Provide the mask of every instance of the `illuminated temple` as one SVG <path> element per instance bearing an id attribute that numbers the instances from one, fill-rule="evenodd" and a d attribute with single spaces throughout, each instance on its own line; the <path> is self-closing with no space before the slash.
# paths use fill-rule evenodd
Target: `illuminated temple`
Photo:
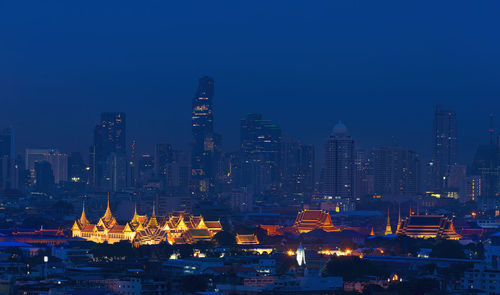
<path id="1" fill-rule="evenodd" d="M 293 226 L 299 233 L 305 233 L 309 232 L 313 230 L 320 229 L 327 232 L 336 232 L 341 230 L 334 226 L 332 222 L 331 218 L 328 212 L 323 210 L 303 210 L 298 213 L 297 217 Z"/>
<path id="2" fill-rule="evenodd" d="M 167 216 L 156 216 L 154 205 L 151 217 L 137 214 L 137 209 L 134 210 L 134 214 L 131 220 L 124 225 L 120 225 L 112 214 L 110 208 L 108 199 L 107 208 L 104 215 L 99 220 L 96 224 L 91 223 L 86 217 L 84 205 L 80 218 L 74 222 L 72 229 L 72 236 L 81 238 L 98 243 L 102 243 L 106 242 L 110 244 L 125 240 L 132 242 L 135 246 L 158 244 L 165 241 L 171 244 L 189 244 L 201 241 L 210 241 L 216 233 L 222 231 L 222 227 L 219 221 L 205 221 L 202 216 L 194 216 L 186 212 L 176 212 L 172 213 Z"/>
<path id="3" fill-rule="evenodd" d="M 412 215 L 402 220 L 398 224 L 397 235 L 405 235 L 414 238 L 437 238 L 459 240 L 461 237 L 455 230 L 452 220 L 440 215 Z"/>

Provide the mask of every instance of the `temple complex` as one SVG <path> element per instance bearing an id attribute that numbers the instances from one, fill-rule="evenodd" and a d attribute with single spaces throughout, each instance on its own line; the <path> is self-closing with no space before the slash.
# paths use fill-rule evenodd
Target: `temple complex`
<path id="1" fill-rule="evenodd" d="M 333 232 L 340 231 L 340 229 L 334 226 L 332 222 L 331 218 L 328 212 L 323 210 L 303 210 L 298 213 L 297 217 L 293 226 L 299 233 L 305 233 L 309 232 L 313 230 L 320 229 L 327 232 Z"/>
<path id="2" fill-rule="evenodd" d="M 81 238 L 98 243 L 102 243 L 106 242 L 110 244 L 125 240 L 132 242 L 135 245 L 147 245 L 158 244 L 162 242 L 168 242 L 171 244 L 189 244 L 201 241 L 210 241 L 216 233 L 222 231 L 222 227 L 219 221 L 205 221 L 202 216 L 194 216 L 186 212 L 176 212 L 172 213 L 167 216 L 156 216 L 154 205 L 151 217 L 144 215 L 139 215 L 136 208 L 132 219 L 124 225 L 118 224 L 110 209 L 108 197 L 107 208 L 104 215 L 100 218 L 96 224 L 91 223 L 86 217 L 84 205 L 80 218 L 74 222 L 72 229 L 72 236 Z"/>
<path id="3" fill-rule="evenodd" d="M 441 215 L 411 215 L 403 220 L 401 220 L 396 233 L 399 235 L 405 235 L 414 238 L 437 238 L 458 240 L 462 237 L 455 231 L 453 221 Z"/>

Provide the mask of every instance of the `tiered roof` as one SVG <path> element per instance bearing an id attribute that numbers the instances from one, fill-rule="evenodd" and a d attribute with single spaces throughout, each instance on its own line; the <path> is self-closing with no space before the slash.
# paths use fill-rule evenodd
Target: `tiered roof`
<path id="1" fill-rule="evenodd" d="M 239 245 L 255 245 L 259 244 L 259 241 L 256 235 L 255 234 L 251 234 L 247 235 L 237 234 L 236 237 L 236 243 Z"/>
<path id="2" fill-rule="evenodd" d="M 397 234 L 400 235 L 404 235 L 415 238 L 440 238 L 457 240 L 462 237 L 454 230 L 453 221 L 441 215 L 412 215 L 401 221 L 401 226 Z"/>
<path id="3" fill-rule="evenodd" d="M 328 232 L 340 231 L 340 229 L 334 226 L 331 219 L 329 213 L 323 210 L 303 210 L 298 213 L 296 220 L 293 227 L 300 233 L 306 233 L 313 230 L 317 229 L 321 229 Z"/>
<path id="4" fill-rule="evenodd" d="M 118 224 L 110 209 L 108 196 L 107 208 L 104 215 L 99 220 L 97 224 L 91 224 L 86 217 L 84 207 L 80 219 L 76 220 L 72 228 L 74 235 L 79 236 L 100 242 L 105 241 L 107 234 L 124 234 L 123 239 L 133 239 L 135 244 L 157 244 L 163 241 L 168 241 L 171 243 L 191 243 L 199 241 L 206 241 L 211 240 L 216 233 L 222 230 L 221 221 L 205 221 L 202 216 L 194 216 L 186 212 L 176 212 L 172 213 L 167 216 L 157 216 L 154 204 L 151 218 L 137 214 L 137 208 L 134 209 L 134 214 L 130 222 L 123 225 Z M 88 236 L 99 232 L 99 238 L 94 239 Z M 116 239 L 118 235 L 114 235 L 112 238 Z M 88 234 L 83 236 L 77 233 Z"/>

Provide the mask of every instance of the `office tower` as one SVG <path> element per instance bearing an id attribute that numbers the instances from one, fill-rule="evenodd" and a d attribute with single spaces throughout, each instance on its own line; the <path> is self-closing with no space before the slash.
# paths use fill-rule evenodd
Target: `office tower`
<path id="1" fill-rule="evenodd" d="M 457 198 L 464 199 L 465 190 L 464 186 L 466 181 L 467 173 L 467 165 L 455 165 L 450 167 L 447 176 L 445 180 L 445 184 L 446 190 L 448 197 L 453 197 Z"/>
<path id="2" fill-rule="evenodd" d="M 475 201 L 481 198 L 481 176 L 468 176 L 465 178 L 464 191 L 465 193 L 460 194 L 461 201 L 465 202 L 470 201 Z"/>
<path id="3" fill-rule="evenodd" d="M 130 156 L 128 164 L 127 180 L 128 186 L 133 187 L 137 186 L 136 185 L 137 179 L 137 167 L 136 150 L 136 140 L 134 139 L 131 144 L 130 147 Z"/>
<path id="4" fill-rule="evenodd" d="M 17 187 L 17 182 L 15 178 L 14 163 L 15 157 L 14 138 L 14 134 L 12 129 L 8 128 L 0 131 L 0 191 Z"/>
<path id="5" fill-rule="evenodd" d="M 478 207 L 482 210 L 487 211 L 500 209 L 500 198 L 498 197 L 500 193 L 500 150 L 497 144 L 488 144 L 486 145 L 480 145 L 475 154 L 471 170 L 471 175 L 476 175 L 480 177 L 480 184 L 481 192 L 479 197 L 477 198 L 478 202 Z"/>
<path id="6" fill-rule="evenodd" d="M 234 212 L 251 212 L 253 209 L 253 201 L 252 194 L 248 192 L 249 191 L 245 188 L 238 188 L 240 189 L 235 189 L 231 192 L 230 203 L 231 210 Z"/>
<path id="7" fill-rule="evenodd" d="M 67 164 L 68 162 L 68 167 L 67 169 L 68 173 L 67 178 L 69 181 L 86 183 L 87 179 L 86 167 L 82 156 L 80 152 L 72 152 L 68 157 Z"/>
<path id="8" fill-rule="evenodd" d="M 354 141 L 349 134 L 345 125 L 339 122 L 334 128 L 332 133 L 328 138 L 325 144 L 325 162 L 324 189 L 323 193 L 327 196 L 334 198 L 338 198 L 352 200 L 354 196 L 355 168 L 355 148 Z"/>
<path id="9" fill-rule="evenodd" d="M 314 147 L 311 145 L 303 145 L 297 140 L 289 138 L 285 138 L 282 143 L 281 158 L 281 166 L 283 182 L 283 192 L 288 195 L 291 194 L 307 196 L 311 196 L 314 190 Z"/>
<path id="10" fill-rule="evenodd" d="M 165 176 L 167 175 L 168 167 L 169 164 L 173 163 L 174 159 L 174 152 L 172 146 L 169 144 L 164 143 L 162 144 L 158 144 L 155 146 L 155 150 L 154 159 L 155 157 L 154 166 L 154 171 L 155 175 L 161 177 L 161 176 Z"/>
<path id="11" fill-rule="evenodd" d="M 50 163 L 45 161 L 38 161 L 34 163 L 35 175 L 35 189 L 37 192 L 50 193 L 54 188 L 54 175 Z"/>
<path id="12" fill-rule="evenodd" d="M 385 197 L 416 196 L 419 189 L 419 166 L 420 164 L 418 154 L 410 150 L 396 146 L 382 147 L 373 149 L 374 183 L 374 192 Z"/>
<path id="13" fill-rule="evenodd" d="M 190 175 L 190 161 L 188 155 L 182 151 L 173 149 L 173 147 L 169 144 L 157 144 L 155 149 L 154 173 L 156 178 L 160 180 L 162 190 L 167 191 L 178 191 L 187 192 L 189 187 Z"/>
<path id="14" fill-rule="evenodd" d="M 435 112 L 434 122 L 433 139 L 432 178 L 431 189 L 435 191 L 442 191 L 444 188 L 444 180 L 447 175 L 449 168 L 457 163 L 457 127 L 456 114 L 454 110 L 448 110 L 442 109 L 438 105 Z"/>
<path id="15" fill-rule="evenodd" d="M 281 129 L 269 120 L 263 120 L 261 114 L 249 114 L 246 118 L 241 120 L 240 130 L 241 136 L 241 142 L 240 140 L 242 167 L 241 186 L 247 187 L 251 193 L 261 193 L 267 191 L 278 191 L 281 186 L 280 164 L 281 160 Z"/>
<path id="16" fill-rule="evenodd" d="M 101 114 L 101 120 L 94 130 L 94 143 L 90 150 L 92 175 L 91 182 L 95 189 L 109 191 L 115 191 L 123 189 L 126 185 L 127 164 L 126 151 L 126 117 L 125 113 L 115 112 L 107 112 Z"/>
<path id="17" fill-rule="evenodd" d="M 36 178 L 35 169 L 35 163 L 38 162 L 44 161 L 46 155 L 52 152 L 59 152 L 55 149 L 26 149 L 25 152 L 25 168 L 29 173 L 29 183 L 32 184 L 34 183 Z"/>
<path id="18" fill-rule="evenodd" d="M 192 189 L 194 194 L 199 197 L 207 197 L 215 190 L 216 178 L 216 164 L 220 156 L 221 139 L 220 135 L 214 133 L 213 105 L 214 85 L 214 80 L 207 76 L 200 78 L 198 88 L 192 101 L 192 127 L 193 141 L 191 153 L 191 159 Z"/>
<path id="19" fill-rule="evenodd" d="M 370 154 L 364 150 L 356 150 L 355 165 L 356 172 L 355 181 L 355 196 L 363 196 L 372 195 L 374 192 L 374 180 L 373 169 Z"/>
<path id="20" fill-rule="evenodd" d="M 142 154 L 139 159 L 138 168 L 138 180 L 141 185 L 145 185 L 150 181 L 153 179 L 154 163 L 154 159 L 152 155 L 145 153 L 147 154 Z"/>
<path id="21" fill-rule="evenodd" d="M 61 153 L 56 150 L 51 150 L 48 154 L 44 154 L 43 161 L 50 163 L 54 178 L 55 185 L 68 180 L 68 154 Z"/>

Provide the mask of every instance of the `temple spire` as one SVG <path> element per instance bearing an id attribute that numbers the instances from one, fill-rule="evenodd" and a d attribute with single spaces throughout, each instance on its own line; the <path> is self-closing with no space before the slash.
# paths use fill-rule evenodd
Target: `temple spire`
<path id="1" fill-rule="evenodd" d="M 89 224 L 91 223 L 87 220 L 85 212 L 85 205 L 84 200 L 82 206 L 82 211 L 81 216 L 79 220 L 80 224 Z"/>
<path id="2" fill-rule="evenodd" d="M 108 191 L 107 207 L 107 208 L 103 217 L 105 220 L 109 220 L 113 217 L 112 214 L 111 210 L 110 209 L 110 196 Z"/>
<path id="3" fill-rule="evenodd" d="M 392 233 L 392 229 L 390 223 L 390 218 L 389 214 L 390 214 L 389 208 L 388 207 L 387 214 L 387 222 L 385 231 L 384 235 L 391 235 Z"/>
<path id="4" fill-rule="evenodd" d="M 370 234 L 370 236 L 374 236 L 375 235 L 374 228 L 373 226 L 372 226 Z"/>
<path id="5" fill-rule="evenodd" d="M 153 210 L 152 215 L 147 225 L 147 227 L 157 227 L 158 225 L 157 218 L 156 220 L 155 206 L 155 202 L 153 202 Z"/>

